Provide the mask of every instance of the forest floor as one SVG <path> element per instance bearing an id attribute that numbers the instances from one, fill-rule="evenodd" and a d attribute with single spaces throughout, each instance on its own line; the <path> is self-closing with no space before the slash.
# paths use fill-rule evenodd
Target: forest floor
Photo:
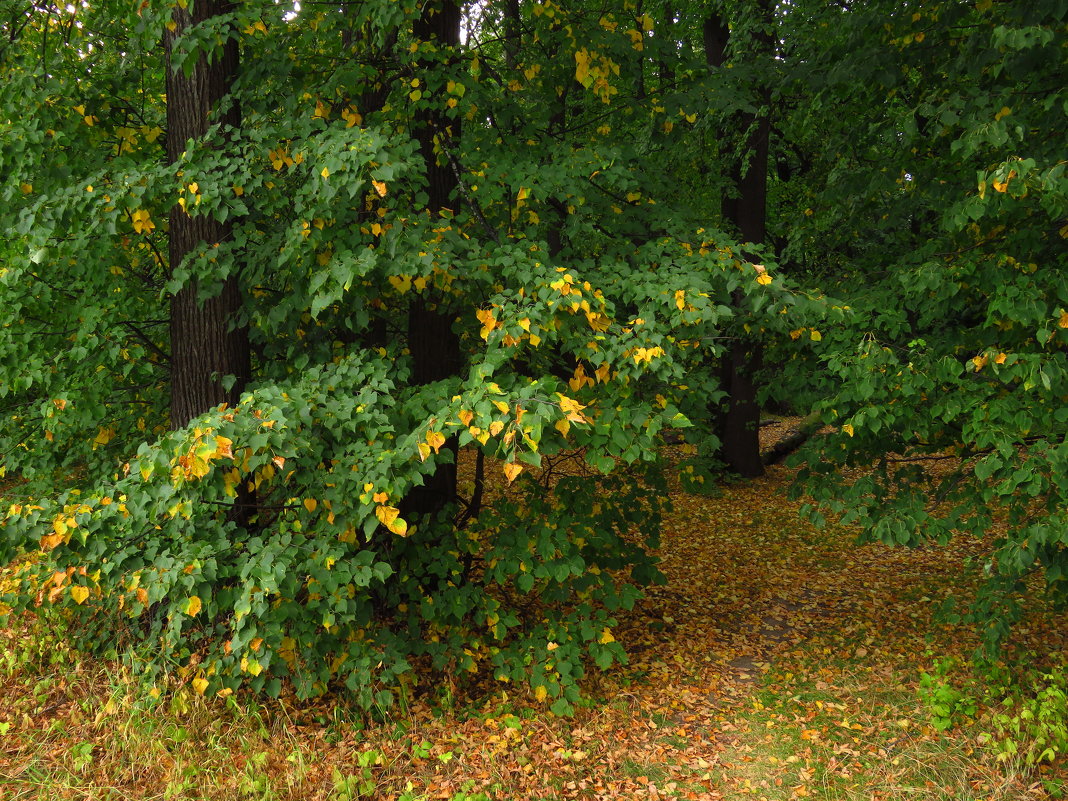
<path id="1" fill-rule="evenodd" d="M 967 597 L 975 580 L 969 557 L 982 551 L 980 542 L 909 550 L 856 544 L 855 533 L 834 527 L 818 531 L 800 520 L 786 491 L 792 475 L 779 466 L 762 479 L 723 486 L 707 497 L 675 492 L 661 551 L 668 585 L 655 588 L 613 631 L 630 653 L 630 664 L 590 678 L 589 703 L 572 718 L 555 718 L 518 687 L 474 699 L 446 685 L 372 725 L 328 699 L 313 705 L 207 701 L 182 690 L 153 705 L 140 701 L 120 668 L 74 655 L 60 639 L 26 629 L 0 630 L 0 799 L 244 799 L 264 801 L 383 799 L 789 799 L 999 801 L 1058 798 L 1068 779 L 1065 763 L 1028 767 L 1024 754 L 1034 745 L 1035 728 L 996 721 L 1004 688 L 974 674 L 968 661 L 978 641 L 969 627 L 935 623 L 934 602 L 950 592 Z M 1041 614 L 1026 622 L 1014 641 L 1016 693 L 1049 665 L 1064 665 L 1068 636 L 1064 617 Z M 999 759 L 993 743 L 1001 732 L 1018 752 Z"/>

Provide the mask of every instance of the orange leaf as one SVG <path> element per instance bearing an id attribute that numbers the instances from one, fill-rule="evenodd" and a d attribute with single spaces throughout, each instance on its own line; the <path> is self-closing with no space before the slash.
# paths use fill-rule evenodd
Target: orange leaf
<path id="1" fill-rule="evenodd" d="M 516 479 L 523 470 L 523 466 L 514 462 L 510 462 L 503 465 L 503 471 L 509 482 L 510 483 Z"/>
<path id="2" fill-rule="evenodd" d="M 226 437 L 215 436 L 216 449 L 213 455 L 216 458 L 233 458 L 232 445 L 232 440 Z"/>

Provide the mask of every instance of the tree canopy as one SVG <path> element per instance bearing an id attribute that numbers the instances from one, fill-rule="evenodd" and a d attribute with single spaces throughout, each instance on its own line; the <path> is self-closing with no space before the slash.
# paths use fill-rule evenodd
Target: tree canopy
<path id="1" fill-rule="evenodd" d="M 1064 595 L 1068 443 L 1068 331 L 1065 40 L 1068 3 L 674 3 L 558 4 L 552 1 L 303 3 L 144 0 L 141 4 L 0 1 L 0 178 L 5 236 L 0 240 L 2 469 L 26 480 L 30 497 L 3 518 L 0 558 L 23 560 L 0 612 L 57 604 L 79 619 L 83 645 L 120 651 L 150 675 L 169 671 L 202 692 L 279 691 L 287 680 L 305 697 L 343 683 L 366 705 L 387 704 L 415 662 L 522 683 L 566 713 L 585 667 L 626 659 L 612 617 L 658 576 L 653 556 L 665 477 L 658 451 L 665 428 L 682 432 L 693 451 L 680 476 L 696 492 L 723 466 L 748 475 L 761 470 L 755 436 L 761 404 L 786 404 L 831 426 L 808 448 L 800 486 L 870 536 L 904 544 L 981 533 L 1006 514 L 1011 535 L 991 544 L 989 593 L 978 606 L 993 643 L 1006 634 L 1024 588 Z M 586 475 L 555 479 L 552 464 L 579 456 Z M 952 461 L 950 472 L 923 471 L 918 459 Z M 513 486 L 490 497 L 487 473 Z M 839 468 L 875 465 L 858 477 Z"/>

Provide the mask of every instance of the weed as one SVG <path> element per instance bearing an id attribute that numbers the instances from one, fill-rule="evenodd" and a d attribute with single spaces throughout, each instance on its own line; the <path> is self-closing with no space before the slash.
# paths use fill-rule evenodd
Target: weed
<path id="1" fill-rule="evenodd" d="M 962 716 L 973 717 L 976 713 L 978 705 L 977 699 L 948 681 L 947 677 L 958 664 L 957 660 L 950 658 L 943 658 L 935 661 L 932 673 L 921 673 L 918 693 L 929 709 L 934 727 L 940 731 L 945 731 L 953 727 Z"/>
<path id="2" fill-rule="evenodd" d="M 1009 769 L 1026 777 L 1031 775 L 1040 764 L 1053 762 L 1068 751 L 1068 681 L 1063 671 L 1057 669 L 1037 676 L 1036 689 L 1033 693 L 1024 693 L 1019 686 L 1012 687 L 990 716 L 991 731 L 983 733 L 979 738 L 995 750 L 997 760 L 1006 764 Z"/>

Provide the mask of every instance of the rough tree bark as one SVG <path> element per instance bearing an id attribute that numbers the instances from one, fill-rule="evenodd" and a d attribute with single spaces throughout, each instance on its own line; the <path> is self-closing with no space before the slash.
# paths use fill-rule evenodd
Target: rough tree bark
<path id="1" fill-rule="evenodd" d="M 198 301 L 199 285 L 191 279 L 172 298 L 170 312 L 171 356 L 171 428 L 180 428 L 196 416 L 221 403 L 236 403 L 251 374 L 248 329 L 237 325 L 242 301 L 237 275 L 230 274 L 219 293 L 203 302 Z M 165 31 L 167 114 L 166 150 L 169 164 L 178 162 L 189 141 L 203 138 L 214 123 L 235 130 L 240 122 L 240 111 L 234 102 L 224 102 L 238 69 L 238 42 L 231 37 L 209 59 L 201 54 L 190 71 L 172 69 L 177 40 L 192 26 L 233 10 L 232 4 L 223 0 L 199 0 L 189 8 L 175 7 L 173 11 L 174 31 Z M 169 262 L 172 270 L 203 249 L 217 246 L 231 239 L 231 225 L 208 216 L 190 216 L 180 205 L 173 206 L 169 219 Z M 227 390 L 221 380 L 226 376 L 235 376 L 234 384 Z"/>
<path id="2" fill-rule="evenodd" d="M 730 470 L 746 477 L 757 477 L 765 472 L 759 445 L 759 408 L 755 375 L 762 363 L 762 345 L 758 340 L 738 338 L 733 342 L 721 363 L 721 382 L 728 395 L 727 408 L 720 416 L 718 432 L 721 442 L 721 457 Z M 723 197 L 722 217 L 735 226 L 742 242 L 761 244 L 766 240 L 766 209 L 770 122 L 769 98 L 765 87 L 755 87 L 762 100 L 762 111 L 757 115 L 739 113 L 731 123 L 733 129 L 747 133 L 748 138 L 731 168 L 731 175 L 737 191 L 737 197 Z M 726 20 L 712 13 L 704 22 L 703 35 L 706 61 L 709 66 L 718 68 L 724 65 L 730 33 Z M 764 32 L 756 32 L 753 39 L 759 46 L 771 48 L 771 39 Z M 766 2 L 761 2 L 759 7 L 765 20 L 770 12 Z M 735 305 L 741 301 L 735 296 Z"/>
<path id="3" fill-rule="evenodd" d="M 458 375 L 463 363 L 458 338 L 453 330 L 454 316 L 428 293 L 412 297 L 408 311 L 408 344 L 412 360 L 412 384 L 424 385 Z M 447 157 L 434 142 L 447 128 L 451 139 L 460 139 L 459 120 L 424 111 L 417 117 L 415 133 L 426 168 L 428 200 L 427 210 L 432 218 L 437 218 L 442 210 L 448 208 L 457 186 L 457 177 Z M 414 25 L 415 39 L 434 45 L 431 52 L 439 54 L 456 49 L 460 43 L 461 9 L 454 0 L 430 0 Z M 456 498 L 456 470 L 454 457 L 452 464 L 440 464 L 423 486 L 413 489 L 404 500 L 401 512 L 406 516 L 434 515 Z M 457 448 L 456 439 L 450 439 L 446 446 L 455 456 Z"/>

